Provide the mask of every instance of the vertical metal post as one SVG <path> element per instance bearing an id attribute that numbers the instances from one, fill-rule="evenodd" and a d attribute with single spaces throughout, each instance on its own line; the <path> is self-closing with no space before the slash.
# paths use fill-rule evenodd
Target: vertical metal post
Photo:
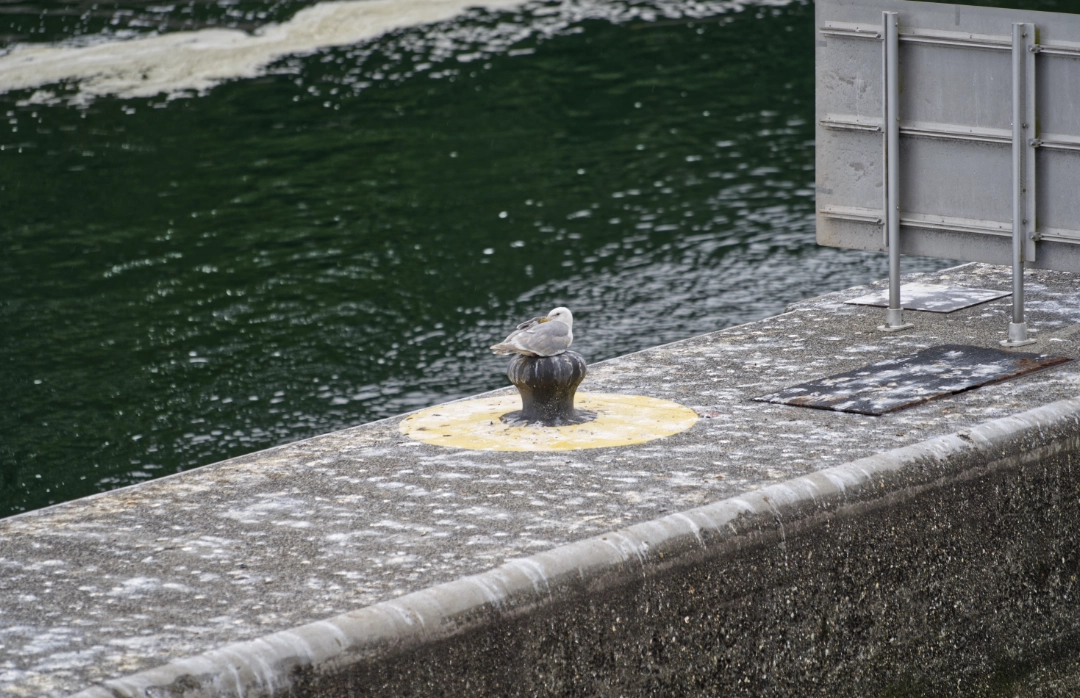
<path id="1" fill-rule="evenodd" d="M 1022 36 L 1024 51 L 1024 86 L 1023 90 L 1024 104 L 1024 135 L 1023 182 L 1022 193 L 1024 201 L 1022 207 L 1023 218 L 1024 262 L 1036 262 L 1036 254 L 1036 152 L 1038 135 L 1037 131 L 1036 108 L 1036 25 L 1025 22 Z"/>
<path id="2" fill-rule="evenodd" d="M 1008 338 L 1000 343 L 1005 346 L 1014 347 L 1035 343 L 1034 339 L 1028 339 L 1024 313 L 1024 288 L 1023 271 L 1027 242 L 1029 195 L 1033 204 L 1033 191 L 1027 192 L 1027 180 L 1035 174 L 1027 162 L 1034 130 L 1034 102 L 1027 97 L 1033 92 L 1034 54 L 1029 47 L 1034 45 L 1034 24 L 1014 23 L 1012 27 L 1012 244 L 1013 288 L 1012 318 L 1008 326 Z M 1033 214 L 1029 226 L 1034 230 Z"/>
<path id="3" fill-rule="evenodd" d="M 904 323 L 901 305 L 899 221 L 899 79 L 898 56 L 899 42 L 897 13 L 885 11 L 883 15 L 884 61 L 884 97 L 885 177 L 886 181 L 885 212 L 886 236 L 889 259 L 889 302 L 885 324 L 878 327 L 880 331 L 893 332 L 913 327 L 912 323 Z"/>

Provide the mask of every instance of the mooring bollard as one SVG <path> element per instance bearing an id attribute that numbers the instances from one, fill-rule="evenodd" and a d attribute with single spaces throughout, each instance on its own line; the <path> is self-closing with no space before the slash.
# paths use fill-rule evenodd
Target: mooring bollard
<path id="1" fill-rule="evenodd" d="M 506 375 L 518 389 L 522 399 L 522 409 L 502 415 L 500 420 L 512 426 L 540 425 L 549 427 L 579 424 L 595 420 L 597 413 L 573 408 L 576 390 L 586 375 L 586 361 L 580 354 L 569 350 L 553 356 L 539 357 L 517 354 L 511 359 Z"/>

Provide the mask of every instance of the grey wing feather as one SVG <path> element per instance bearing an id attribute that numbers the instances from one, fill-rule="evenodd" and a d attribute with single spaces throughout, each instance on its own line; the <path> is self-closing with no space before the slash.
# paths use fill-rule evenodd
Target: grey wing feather
<path id="1" fill-rule="evenodd" d="M 528 344 L 529 348 L 537 353 L 544 355 L 553 355 L 566 350 L 570 343 L 568 340 L 570 333 L 569 327 L 564 323 L 556 321 L 540 324 L 524 332 L 529 335 Z"/>
<path id="2" fill-rule="evenodd" d="M 558 321 L 543 321 L 547 318 L 535 318 L 521 324 L 503 342 L 490 347 L 497 354 L 520 353 L 530 356 L 551 356 L 564 352 L 570 345 L 573 338 L 568 324 Z"/>
<path id="3" fill-rule="evenodd" d="M 546 323 L 542 326 L 533 331 L 553 338 L 558 338 L 567 336 L 569 333 L 569 328 L 565 323 L 556 321 Z"/>

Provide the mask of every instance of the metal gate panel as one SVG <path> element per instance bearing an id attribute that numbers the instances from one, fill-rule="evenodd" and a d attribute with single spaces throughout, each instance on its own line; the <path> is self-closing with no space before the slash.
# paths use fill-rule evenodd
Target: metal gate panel
<path id="1" fill-rule="evenodd" d="M 1040 126 L 1047 138 L 1053 138 L 1052 134 L 1064 135 L 1071 134 L 1075 139 L 1080 133 L 1080 46 L 1077 50 L 1078 56 L 1053 54 L 1045 50 L 1038 55 L 1037 82 L 1037 94 L 1049 96 L 1053 92 L 1057 92 L 1040 104 Z M 1074 140 L 1074 144 L 1080 145 Z"/>
<path id="2" fill-rule="evenodd" d="M 1045 240 L 1058 239 L 1080 242 L 1080 231 L 1075 229 L 1080 223 L 1080 170 L 1080 152 L 1064 152 L 1040 153 L 1040 159 L 1035 173 L 1039 186 L 1037 198 L 1039 203 L 1038 227 Z"/>
<path id="3" fill-rule="evenodd" d="M 848 40 L 844 39 L 836 41 L 819 40 L 819 46 L 825 44 L 831 47 L 830 51 L 835 65 L 829 70 L 817 72 L 819 108 L 826 114 L 833 113 L 872 120 L 880 128 L 882 104 L 881 46 L 879 41 Z"/>
<path id="4" fill-rule="evenodd" d="M 818 242 L 825 245 L 882 251 L 887 249 L 885 90 L 887 13 L 895 13 L 898 45 L 899 120 L 899 252 L 1007 265 L 1013 257 L 1013 194 L 1019 197 L 1017 224 L 1023 265 L 1080 272 L 1080 75 L 1080 16 L 896 0 L 818 0 L 816 7 L 817 178 Z M 1023 120 L 1015 156 L 1012 125 L 1014 105 Z"/>
<path id="5" fill-rule="evenodd" d="M 879 223 L 881 217 L 883 172 L 881 150 L 881 133 L 856 132 L 842 135 L 826 131 L 818 137 L 816 145 L 818 150 L 825 149 L 842 165 L 817 174 L 817 183 L 819 208 L 825 204 L 822 199 L 830 199 L 835 191 L 848 208 L 860 209 L 862 218 L 869 217 L 874 224 L 874 231 L 880 234 Z"/>
<path id="6" fill-rule="evenodd" d="M 906 127 L 911 128 L 928 121 L 927 133 L 935 126 L 941 130 L 956 129 L 977 132 L 981 129 L 997 129 L 1007 142 L 1011 132 L 1011 66 L 1009 53 L 997 50 L 975 50 L 948 45 L 905 43 L 901 33 L 900 62 L 901 77 L 900 106 L 902 135 Z"/>
<path id="7" fill-rule="evenodd" d="M 1011 221 L 1011 153 L 1008 146 L 989 147 L 981 143 L 904 136 L 901 129 L 900 174 L 901 231 L 930 216 L 971 221 L 984 221 L 983 226 L 995 221 Z M 1005 228 L 1004 234 L 1011 234 L 1011 228 Z"/>

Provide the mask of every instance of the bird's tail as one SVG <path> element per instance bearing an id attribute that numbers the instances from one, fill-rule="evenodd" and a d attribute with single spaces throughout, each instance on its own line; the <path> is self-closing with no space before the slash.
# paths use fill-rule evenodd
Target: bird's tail
<path id="1" fill-rule="evenodd" d="M 491 346 L 490 349 L 492 352 L 498 355 L 505 355 L 513 353 L 515 351 L 513 347 L 505 343 L 498 343 L 498 344 Z"/>

